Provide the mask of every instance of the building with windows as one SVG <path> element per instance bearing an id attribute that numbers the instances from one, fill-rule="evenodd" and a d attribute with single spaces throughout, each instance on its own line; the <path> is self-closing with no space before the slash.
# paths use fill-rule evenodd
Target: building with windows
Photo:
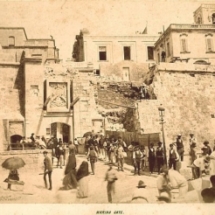
<path id="1" fill-rule="evenodd" d="M 215 24 L 215 4 L 202 4 L 194 13 L 194 20 L 195 24 Z"/>
<path id="2" fill-rule="evenodd" d="M 38 110 L 43 104 L 38 103 L 37 98 L 44 100 L 44 76 L 40 74 L 44 71 L 43 65 L 53 64 L 59 61 L 58 49 L 56 48 L 54 39 L 28 39 L 24 28 L 6 28 L 0 27 L 0 81 L 1 85 L 0 96 L 2 104 L 0 110 L 0 143 L 0 151 L 3 149 L 7 149 L 9 143 L 14 143 L 23 136 L 30 136 L 30 133 L 37 133 L 31 127 L 30 125 L 36 125 L 40 118 L 35 114 L 34 109 Z"/>
<path id="3" fill-rule="evenodd" d="M 56 62 L 59 58 L 59 49 L 56 48 L 55 44 L 55 40 L 51 38 L 49 39 L 29 39 L 27 36 L 25 29 L 21 27 L 0 27 L 0 44 L 1 50 L 2 48 L 1 54 L 5 53 L 5 56 L 1 58 L 1 61 L 6 61 L 8 60 L 16 62 L 20 62 L 21 57 L 24 51 L 26 56 L 31 57 L 41 58 L 43 62 Z M 7 59 L 6 55 L 11 57 L 9 58 L 11 59 Z"/>
<path id="4" fill-rule="evenodd" d="M 155 44 L 155 57 L 157 63 L 162 62 L 166 62 L 170 63 L 175 62 L 186 62 L 200 64 L 215 64 L 215 5 L 212 4 L 208 5 L 203 4 L 194 13 L 194 18 L 195 24 L 171 24 L 160 37 Z"/>
<path id="5" fill-rule="evenodd" d="M 84 29 L 76 37 L 76 41 L 73 47 L 73 57 L 76 62 L 90 62 L 93 66 L 95 73 L 108 76 L 112 74 L 118 74 L 116 75 L 120 80 L 127 81 L 132 81 L 132 76 L 135 72 L 136 68 L 135 66 L 144 67 L 142 64 L 154 63 L 154 43 L 158 40 L 158 35 L 139 34 L 128 36 L 107 36 L 91 35 L 88 30 Z M 108 71 L 111 72 L 107 74 Z M 115 72 L 117 69 L 117 73 Z"/>

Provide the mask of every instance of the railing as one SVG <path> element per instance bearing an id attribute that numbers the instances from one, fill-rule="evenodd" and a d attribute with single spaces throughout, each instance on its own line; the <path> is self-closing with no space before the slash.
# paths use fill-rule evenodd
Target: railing
<path id="1" fill-rule="evenodd" d="M 215 25 L 209 24 L 171 24 L 170 27 L 172 29 L 191 29 L 189 28 L 194 29 L 200 29 L 198 28 L 203 29 L 214 29 L 215 27 Z"/>

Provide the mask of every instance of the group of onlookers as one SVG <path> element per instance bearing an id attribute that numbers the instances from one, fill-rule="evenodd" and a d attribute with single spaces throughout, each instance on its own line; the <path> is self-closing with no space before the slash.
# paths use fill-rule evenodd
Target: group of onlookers
<path id="1" fill-rule="evenodd" d="M 95 173 L 94 171 L 95 167 L 95 163 L 97 160 L 99 158 L 108 162 L 112 164 L 117 164 L 118 166 L 118 170 L 124 171 L 124 157 L 126 157 L 127 147 L 126 143 L 123 141 L 121 137 L 116 138 L 118 139 L 101 136 L 95 135 L 96 136 L 89 135 L 86 139 L 85 145 L 85 149 L 87 154 L 87 158 L 90 160 L 91 166 L 93 170 L 93 174 Z"/>

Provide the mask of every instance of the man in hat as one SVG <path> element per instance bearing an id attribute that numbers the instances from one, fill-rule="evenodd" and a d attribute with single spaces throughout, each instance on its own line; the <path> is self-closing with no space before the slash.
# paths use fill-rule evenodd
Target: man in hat
<path id="1" fill-rule="evenodd" d="M 107 172 L 106 173 L 105 177 L 105 181 L 107 181 L 107 188 L 108 202 L 111 203 L 112 203 L 113 197 L 114 192 L 115 194 L 115 181 L 118 179 L 115 172 L 112 167 L 112 164 L 109 164 L 109 168 Z"/>
<path id="2" fill-rule="evenodd" d="M 49 157 L 47 156 L 48 152 L 46 151 L 43 152 L 44 158 L 44 177 L 45 187 L 48 188 L 46 177 L 47 174 L 49 178 L 49 183 L 50 187 L 49 185 L 49 190 L 52 190 L 52 177 L 51 179 L 52 173 L 52 163 Z"/>
<path id="3" fill-rule="evenodd" d="M 140 174 L 141 160 L 143 155 L 142 154 L 140 150 L 140 149 L 139 145 L 137 145 L 134 150 L 133 155 L 133 159 L 134 165 L 133 163 L 134 167 L 134 175 L 136 175 L 138 173 L 139 176 Z"/>
<path id="4" fill-rule="evenodd" d="M 177 162 L 179 162 L 179 155 L 175 149 L 174 148 L 174 144 L 170 144 L 169 147 L 170 145 L 169 156 L 169 168 L 172 168 L 172 166 L 174 170 L 176 170 Z"/>
<path id="5" fill-rule="evenodd" d="M 156 156 L 155 152 L 154 145 L 153 143 L 150 143 L 149 151 L 148 154 L 149 168 L 151 175 L 153 173 L 155 162 Z"/>
<path id="6" fill-rule="evenodd" d="M 209 142 L 208 141 L 204 141 L 203 144 L 205 148 L 206 146 L 207 150 L 207 154 L 210 155 L 212 152 L 211 147 L 210 149 Z"/>
<path id="7" fill-rule="evenodd" d="M 185 197 L 185 196 L 188 191 L 188 183 L 185 177 L 182 175 L 177 171 L 172 169 L 168 169 L 163 167 L 161 171 L 163 172 L 165 177 L 167 178 L 169 183 L 167 184 L 169 185 L 171 189 L 179 189 L 179 198 L 181 198 Z"/>
<path id="8" fill-rule="evenodd" d="M 158 170 L 158 174 L 160 174 L 160 169 L 164 164 L 164 151 L 162 146 L 162 142 L 158 142 L 158 146 L 156 152 L 157 164 Z"/>
<path id="9" fill-rule="evenodd" d="M 145 188 L 146 188 L 146 185 L 145 184 L 141 179 L 138 183 L 138 184 L 137 188 L 133 191 L 131 203 L 148 203 L 148 199 L 147 199 L 150 194 L 149 193 Z"/>
<path id="10" fill-rule="evenodd" d="M 177 151 L 180 157 L 180 160 L 183 161 L 184 151 L 184 145 L 182 140 L 182 136 L 180 133 L 177 137 L 176 142 Z"/>

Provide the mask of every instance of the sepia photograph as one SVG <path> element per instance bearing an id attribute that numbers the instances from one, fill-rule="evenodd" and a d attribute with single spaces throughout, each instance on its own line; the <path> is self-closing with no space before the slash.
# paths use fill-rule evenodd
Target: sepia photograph
<path id="1" fill-rule="evenodd" d="M 174 214 L 213 214 L 212 206 L 215 201 L 215 1 L 193 0 L 15 0 L 0 0 L 0 177 L 0 204 L 4 214 L 130 214 Z"/>

